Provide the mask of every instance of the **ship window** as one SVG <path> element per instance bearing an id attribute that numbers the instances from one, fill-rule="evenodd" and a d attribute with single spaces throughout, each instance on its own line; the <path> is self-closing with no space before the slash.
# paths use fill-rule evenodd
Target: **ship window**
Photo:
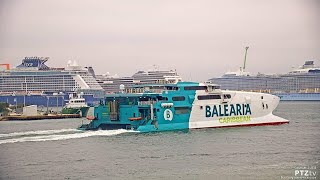
<path id="1" fill-rule="evenodd" d="M 207 90 L 207 86 L 186 86 L 188 87 L 184 87 L 184 90 Z"/>
<path id="2" fill-rule="evenodd" d="M 170 86 L 165 89 L 169 90 L 173 90 L 176 91 L 180 88 L 176 87 L 170 87 Z"/>
<path id="3" fill-rule="evenodd" d="M 231 95 L 229 94 L 224 94 L 224 99 L 230 99 L 231 97 Z"/>
<path id="4" fill-rule="evenodd" d="M 217 99 L 221 99 L 221 96 L 219 95 L 199 95 L 198 98 L 198 100 L 202 100 Z"/>
<path id="5" fill-rule="evenodd" d="M 140 96 L 139 101 L 149 101 L 149 98 L 147 97 L 141 97 Z"/>
<path id="6" fill-rule="evenodd" d="M 184 101 L 185 99 L 185 97 L 183 96 L 176 96 L 171 98 L 173 99 L 171 100 L 176 101 Z"/>
<path id="7" fill-rule="evenodd" d="M 177 107 L 173 108 L 175 109 L 175 114 L 188 114 L 189 112 L 189 107 Z"/>
<path id="8" fill-rule="evenodd" d="M 160 102 L 162 100 L 165 101 L 169 99 L 166 97 L 158 96 L 157 98 Z"/>

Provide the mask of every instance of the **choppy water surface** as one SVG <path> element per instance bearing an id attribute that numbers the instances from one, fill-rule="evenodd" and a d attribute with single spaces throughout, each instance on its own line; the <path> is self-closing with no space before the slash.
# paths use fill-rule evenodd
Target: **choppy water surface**
<path id="1" fill-rule="evenodd" d="M 274 114 L 290 120 L 290 124 L 275 126 L 225 128 L 153 133 L 139 133 L 123 130 L 85 132 L 74 129 L 81 123 L 82 119 L 73 119 L 30 121 L 16 121 L 0 122 L 0 179 L 218 179 L 289 179 L 295 176 L 295 170 L 306 167 L 310 169 L 315 167 L 319 174 L 320 145 L 320 102 L 281 102 Z M 320 179 L 318 174 L 315 178 Z"/>

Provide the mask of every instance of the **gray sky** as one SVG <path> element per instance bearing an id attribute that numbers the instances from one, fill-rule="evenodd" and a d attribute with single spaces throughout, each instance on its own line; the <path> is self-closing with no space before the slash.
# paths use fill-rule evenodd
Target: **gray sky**
<path id="1" fill-rule="evenodd" d="M 77 60 L 80 65 L 92 65 L 98 75 L 108 72 L 122 76 L 129 76 L 138 70 L 149 70 L 155 63 L 162 69 L 177 69 L 184 79 L 202 81 L 220 75 L 229 70 L 237 70 L 242 64 L 244 56 L 244 47 L 249 45 L 247 70 L 251 72 L 278 73 L 289 71 L 292 66 L 302 65 L 305 60 L 315 60 L 320 66 L 320 0 L 314 0 L 199 0 L 86 0 L 82 1 L 74 0 L 50 0 L 46 1 L 38 0 L 0 0 L 0 63 L 8 62 L 13 66 L 18 65 L 24 56 L 49 56 L 50 59 L 47 64 L 54 67 L 64 67 L 69 59 Z"/>

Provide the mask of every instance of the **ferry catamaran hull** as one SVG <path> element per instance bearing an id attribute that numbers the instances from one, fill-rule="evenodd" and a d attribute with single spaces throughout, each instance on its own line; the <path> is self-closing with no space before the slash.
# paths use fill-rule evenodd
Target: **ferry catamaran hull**
<path id="1" fill-rule="evenodd" d="M 104 129 L 133 129 L 141 132 L 164 131 L 186 129 L 209 128 L 244 126 L 272 125 L 288 123 L 289 121 L 277 116 L 273 115 L 272 112 L 277 106 L 279 102 L 279 98 L 273 95 L 261 93 L 242 92 L 234 91 L 222 91 L 214 85 L 185 82 L 180 82 L 174 85 L 162 85 L 139 87 L 133 92 L 139 92 L 132 94 L 123 93 L 121 94 L 107 95 L 104 102 L 94 108 L 94 119 L 88 124 L 81 125 L 79 129 L 89 130 Z"/>

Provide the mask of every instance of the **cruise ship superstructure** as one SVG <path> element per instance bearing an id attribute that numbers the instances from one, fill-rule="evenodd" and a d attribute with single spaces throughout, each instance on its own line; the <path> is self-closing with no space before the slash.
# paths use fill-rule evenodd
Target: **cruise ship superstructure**
<path id="1" fill-rule="evenodd" d="M 182 81 L 182 79 L 175 70 L 167 70 L 151 69 L 153 70 L 144 71 L 140 71 L 136 72 L 133 76 L 129 77 L 118 77 L 117 75 L 113 76 L 109 75 L 110 74 L 100 75 L 96 75 L 96 78 L 98 82 L 102 87 L 105 91 L 107 93 L 117 93 L 121 91 L 120 87 L 124 85 L 125 88 L 135 86 L 133 85 L 152 84 L 175 84 L 178 82 Z"/>

